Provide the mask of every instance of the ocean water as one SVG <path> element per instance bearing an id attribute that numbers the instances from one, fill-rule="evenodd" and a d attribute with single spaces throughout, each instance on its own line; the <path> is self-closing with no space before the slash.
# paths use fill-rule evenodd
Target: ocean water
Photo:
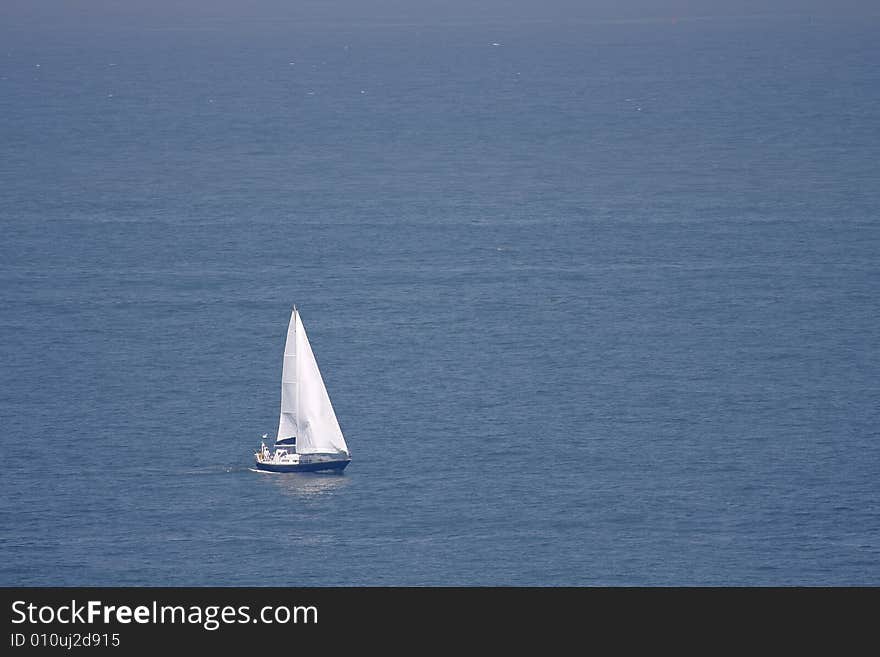
<path id="1" fill-rule="evenodd" d="M 880 585 L 880 45 L 877 19 L 769 15 L 672 20 L 455 22 L 211 20 L 5 23 L 0 32 L 0 585 Z M 261 435 L 277 428 L 281 357 L 290 307 L 298 304 L 354 460 L 343 475 L 267 475 L 249 471 Z"/>

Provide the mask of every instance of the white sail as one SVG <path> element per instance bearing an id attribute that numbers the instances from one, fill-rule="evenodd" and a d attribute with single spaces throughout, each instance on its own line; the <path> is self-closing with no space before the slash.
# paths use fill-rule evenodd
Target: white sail
<path id="1" fill-rule="evenodd" d="M 349 454 L 348 449 L 304 328 L 298 313 L 294 311 L 296 322 L 297 380 L 298 384 L 297 409 L 297 452 L 302 454 L 319 453 L 340 453 Z"/>
<path id="2" fill-rule="evenodd" d="M 283 360 L 281 392 L 281 403 L 279 424 L 276 444 L 292 439 L 297 435 L 296 389 L 297 383 L 296 378 L 296 309 L 293 310 L 288 327 Z"/>
<path id="3" fill-rule="evenodd" d="M 294 309 L 288 329 L 282 374 L 282 402 L 278 436 L 276 444 L 296 436 L 296 452 L 302 454 L 327 454 L 342 453 L 348 455 L 348 449 L 298 312 Z"/>

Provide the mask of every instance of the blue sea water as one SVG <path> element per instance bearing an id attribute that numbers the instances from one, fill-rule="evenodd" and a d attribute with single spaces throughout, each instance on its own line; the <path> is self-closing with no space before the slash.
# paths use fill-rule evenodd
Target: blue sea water
<path id="1" fill-rule="evenodd" d="M 692 20 L 467 22 L 123 21 L 89 24 L 8 22 L 0 30 L 0 585 L 605 585 L 880 584 L 880 45 L 877 20 L 770 15 Z M 259 474 L 248 470 L 261 435 L 277 427 L 281 357 L 290 307 L 298 304 L 354 460 L 343 476 Z"/>

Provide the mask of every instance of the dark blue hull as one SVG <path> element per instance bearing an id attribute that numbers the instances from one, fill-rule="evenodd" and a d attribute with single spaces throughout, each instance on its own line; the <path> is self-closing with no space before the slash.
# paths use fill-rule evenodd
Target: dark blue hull
<path id="1" fill-rule="evenodd" d="M 341 472 L 351 462 L 349 458 L 344 460 L 338 460 L 322 462 L 291 464 L 286 464 L 282 465 L 276 464 L 262 463 L 255 460 L 255 468 L 262 471 L 283 473 L 286 472 L 307 472 L 336 471 Z"/>

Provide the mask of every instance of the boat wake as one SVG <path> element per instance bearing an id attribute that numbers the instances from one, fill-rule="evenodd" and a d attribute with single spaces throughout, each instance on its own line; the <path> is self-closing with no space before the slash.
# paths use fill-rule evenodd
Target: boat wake
<path id="1" fill-rule="evenodd" d="M 249 471 L 258 473 L 263 474 L 290 474 L 288 473 L 271 471 L 258 469 L 256 468 L 247 468 Z"/>
<path id="2" fill-rule="evenodd" d="M 214 476 L 235 473 L 241 473 L 251 469 L 247 467 L 239 466 L 238 467 L 225 465 L 215 465 L 195 469 L 191 468 L 183 469 L 175 471 L 175 474 L 189 476 Z"/>

